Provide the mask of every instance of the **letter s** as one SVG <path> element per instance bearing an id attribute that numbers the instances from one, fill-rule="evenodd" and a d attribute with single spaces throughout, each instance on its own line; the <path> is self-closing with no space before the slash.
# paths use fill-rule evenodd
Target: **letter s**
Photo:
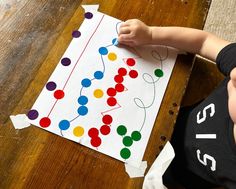
<path id="1" fill-rule="evenodd" d="M 202 113 L 203 115 L 201 119 L 200 116 L 201 112 L 199 111 L 197 115 L 197 123 L 199 124 L 205 121 L 207 116 L 206 112 L 208 108 L 209 109 L 211 110 L 210 115 L 211 118 L 215 113 L 215 105 L 212 103 L 210 104 L 204 108 Z"/>
<path id="2" fill-rule="evenodd" d="M 197 157 L 199 162 L 206 166 L 207 166 L 207 161 L 208 159 L 211 163 L 211 170 L 214 171 L 216 170 L 216 159 L 215 161 L 214 157 L 210 156 L 211 155 L 205 154 L 203 156 L 203 160 L 200 159 L 200 153 L 201 153 L 199 149 L 195 152 L 197 152 Z"/>

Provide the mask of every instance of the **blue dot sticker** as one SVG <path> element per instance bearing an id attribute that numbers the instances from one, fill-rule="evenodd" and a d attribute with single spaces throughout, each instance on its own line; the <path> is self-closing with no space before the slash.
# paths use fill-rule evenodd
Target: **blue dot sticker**
<path id="1" fill-rule="evenodd" d="M 115 38 L 112 40 L 112 44 L 116 46 L 118 45 L 118 40 L 119 39 Z"/>
<path id="2" fill-rule="evenodd" d="M 78 111 L 78 114 L 82 116 L 86 115 L 88 112 L 88 108 L 85 106 L 80 106 L 77 111 Z"/>
<path id="3" fill-rule="evenodd" d="M 81 105 L 86 105 L 88 102 L 88 98 L 85 96 L 80 96 L 78 99 L 78 103 Z"/>
<path id="4" fill-rule="evenodd" d="M 90 87 L 91 84 L 91 80 L 87 78 L 83 79 L 81 83 L 83 87 Z"/>
<path id="5" fill-rule="evenodd" d="M 108 53 L 108 49 L 105 47 L 100 47 L 99 49 L 99 53 L 102 55 L 107 55 Z"/>
<path id="6" fill-rule="evenodd" d="M 70 122 L 67 120 L 62 120 L 61 122 L 60 120 L 59 127 L 61 130 L 67 130 L 70 126 Z"/>
<path id="7" fill-rule="evenodd" d="M 99 80 L 100 79 L 104 78 L 103 77 L 103 72 L 99 71 L 97 71 L 94 73 L 94 77 Z"/>

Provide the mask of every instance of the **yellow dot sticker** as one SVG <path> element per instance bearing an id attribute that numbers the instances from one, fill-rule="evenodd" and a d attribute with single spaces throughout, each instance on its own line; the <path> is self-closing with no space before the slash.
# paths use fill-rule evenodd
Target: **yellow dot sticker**
<path id="1" fill-rule="evenodd" d="M 112 52 L 108 54 L 108 59 L 111 61 L 115 61 L 117 59 L 117 55 L 114 53 Z"/>
<path id="2" fill-rule="evenodd" d="M 84 128 L 80 126 L 78 126 L 74 128 L 73 133 L 75 136 L 79 137 L 83 136 L 84 132 Z"/>
<path id="3" fill-rule="evenodd" d="M 96 98 L 102 98 L 104 93 L 103 92 L 101 89 L 96 89 L 94 92 L 95 99 Z"/>

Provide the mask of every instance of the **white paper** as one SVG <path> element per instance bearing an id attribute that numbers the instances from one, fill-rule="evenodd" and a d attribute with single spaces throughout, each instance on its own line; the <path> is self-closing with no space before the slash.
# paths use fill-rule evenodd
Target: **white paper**
<path id="1" fill-rule="evenodd" d="M 164 186 L 163 182 L 162 177 L 166 170 L 169 166 L 175 155 L 174 150 L 170 143 L 168 141 L 152 165 L 150 169 L 144 178 L 143 189 L 168 189 Z"/>
<path id="2" fill-rule="evenodd" d="M 142 160 L 152 129 L 177 56 L 177 51 L 173 49 L 163 46 L 148 46 L 136 48 L 130 48 L 115 44 L 117 39 L 119 26 L 122 21 L 96 11 L 90 9 L 89 13 L 85 11 L 85 19 L 78 31 L 73 31 L 72 35 L 74 38 L 58 64 L 32 108 L 28 114 L 30 123 L 51 132 L 76 142 L 124 162 L 128 162 L 137 167 Z"/>

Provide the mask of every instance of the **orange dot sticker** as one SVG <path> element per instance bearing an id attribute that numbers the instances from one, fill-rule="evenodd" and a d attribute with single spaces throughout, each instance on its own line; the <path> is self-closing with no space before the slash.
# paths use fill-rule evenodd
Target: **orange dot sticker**
<path id="1" fill-rule="evenodd" d="M 115 61 L 117 59 L 117 55 L 114 53 L 112 52 L 108 54 L 108 59 L 111 61 Z"/>
<path id="2" fill-rule="evenodd" d="M 97 98 L 102 98 L 104 94 L 104 93 L 101 89 L 98 89 L 94 90 L 94 97 Z"/>
<path id="3" fill-rule="evenodd" d="M 83 136 L 84 132 L 84 128 L 80 126 L 78 126 L 74 128 L 73 133 L 75 136 L 79 137 Z"/>

